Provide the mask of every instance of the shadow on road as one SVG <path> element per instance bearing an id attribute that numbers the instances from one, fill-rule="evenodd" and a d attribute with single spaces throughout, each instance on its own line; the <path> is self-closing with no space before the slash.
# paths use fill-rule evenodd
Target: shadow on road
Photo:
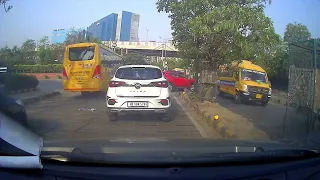
<path id="1" fill-rule="evenodd" d="M 30 118 L 29 121 L 29 129 L 36 134 L 37 134 L 42 137 L 46 136 L 44 135 L 53 132 L 62 128 L 61 124 L 53 119 L 51 119 L 45 118 L 47 119 L 41 118 Z"/>
<path id="2" fill-rule="evenodd" d="M 303 138 L 306 136 L 307 131 L 306 131 L 308 124 L 307 120 L 299 114 L 295 113 L 293 109 L 289 109 L 287 113 L 287 118 L 286 115 L 286 107 L 282 105 L 275 104 L 269 103 L 265 108 L 259 104 L 245 103 L 247 104 L 235 104 L 231 98 L 226 96 L 227 97 L 218 97 L 217 102 L 222 106 L 230 110 L 231 111 L 240 115 L 251 121 L 255 127 L 264 131 L 274 140 L 279 140 L 284 138 L 288 139 L 292 139 Z M 286 122 L 283 120 L 287 119 Z"/>

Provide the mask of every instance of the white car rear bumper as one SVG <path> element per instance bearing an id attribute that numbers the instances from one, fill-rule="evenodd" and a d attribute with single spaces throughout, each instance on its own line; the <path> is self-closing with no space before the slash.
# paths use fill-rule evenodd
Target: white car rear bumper
<path id="1" fill-rule="evenodd" d="M 166 113 L 168 112 L 168 108 L 108 108 L 108 111 L 113 113 L 128 112 L 144 112 L 161 113 Z"/>
<path id="2" fill-rule="evenodd" d="M 155 98 L 137 97 L 133 98 L 127 97 L 116 97 L 118 98 L 107 97 L 106 102 L 107 107 L 109 112 L 123 112 L 121 111 L 128 112 L 149 112 L 162 113 L 166 113 L 171 106 L 171 98 L 165 97 L 153 97 Z M 144 107 L 130 107 L 129 104 L 131 102 L 142 102 L 146 104 L 146 106 Z M 162 101 L 166 101 L 165 100 L 169 101 L 167 103 L 163 103 Z"/>

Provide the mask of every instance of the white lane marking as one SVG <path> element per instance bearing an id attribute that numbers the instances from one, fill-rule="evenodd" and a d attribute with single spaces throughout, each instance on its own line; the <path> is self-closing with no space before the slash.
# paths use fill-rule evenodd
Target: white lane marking
<path id="1" fill-rule="evenodd" d="M 207 138 L 209 137 L 203 127 L 199 124 L 197 120 L 193 118 L 191 114 L 187 111 L 179 101 L 175 95 L 172 95 L 175 100 L 180 107 L 188 117 L 191 122 L 193 123 L 196 128 L 200 133 L 203 138 Z"/>

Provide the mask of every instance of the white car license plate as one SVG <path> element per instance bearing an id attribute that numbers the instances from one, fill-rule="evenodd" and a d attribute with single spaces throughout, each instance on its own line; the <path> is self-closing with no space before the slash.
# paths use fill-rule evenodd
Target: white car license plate
<path id="1" fill-rule="evenodd" d="M 128 102 L 128 107 L 148 107 L 148 102 Z"/>

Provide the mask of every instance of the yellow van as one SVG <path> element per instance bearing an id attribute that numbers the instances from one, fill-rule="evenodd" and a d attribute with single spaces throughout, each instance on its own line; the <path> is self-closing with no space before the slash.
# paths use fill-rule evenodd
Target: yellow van
<path id="1" fill-rule="evenodd" d="M 250 61 L 244 60 L 239 61 L 234 61 L 228 69 L 224 71 L 222 70 L 218 78 L 217 85 L 217 91 L 218 95 L 228 94 L 234 97 L 234 102 L 239 104 L 245 101 L 260 102 L 263 106 L 267 105 L 271 96 L 271 85 L 269 82 L 267 74 L 265 70 L 259 66 L 255 64 Z"/>
<path id="2" fill-rule="evenodd" d="M 115 53 L 111 50 L 100 45 L 95 43 L 78 43 L 76 44 L 68 45 L 65 49 L 63 64 L 63 86 L 65 91 L 74 92 L 81 92 L 82 95 L 86 95 L 92 92 L 99 92 L 104 91 L 106 92 L 110 78 L 110 73 L 108 68 L 112 68 L 109 62 L 121 62 L 122 59 L 121 56 Z"/>

